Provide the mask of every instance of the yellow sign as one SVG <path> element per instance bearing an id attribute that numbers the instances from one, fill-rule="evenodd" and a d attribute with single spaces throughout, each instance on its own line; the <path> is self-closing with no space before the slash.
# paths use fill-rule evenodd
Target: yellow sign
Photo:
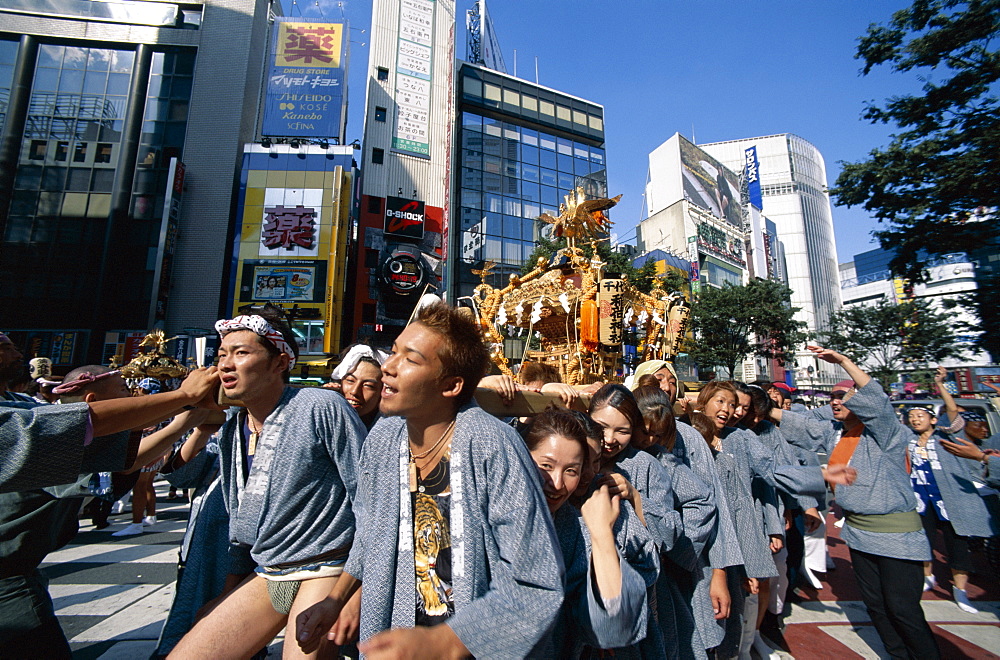
<path id="1" fill-rule="evenodd" d="M 275 58 L 275 66 L 286 67 L 317 68 L 340 68 L 343 34 L 343 24 L 317 23 L 280 22 L 278 28 L 277 52 Z"/>

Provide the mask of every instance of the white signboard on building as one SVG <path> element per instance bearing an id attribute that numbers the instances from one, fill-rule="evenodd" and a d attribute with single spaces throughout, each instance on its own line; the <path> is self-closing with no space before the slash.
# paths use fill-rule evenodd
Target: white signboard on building
<path id="1" fill-rule="evenodd" d="M 432 46 L 435 0 L 400 0 L 400 25 L 396 65 L 395 126 L 392 139 L 392 148 L 397 151 L 425 157 L 430 156 L 429 116 L 433 62 Z"/>

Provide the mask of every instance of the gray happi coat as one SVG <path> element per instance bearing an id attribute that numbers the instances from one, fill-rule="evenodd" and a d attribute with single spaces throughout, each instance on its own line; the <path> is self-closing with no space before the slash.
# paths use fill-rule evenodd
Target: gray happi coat
<path id="1" fill-rule="evenodd" d="M 590 533 L 580 511 L 570 504 L 564 504 L 554 515 L 554 522 L 566 568 L 566 595 L 557 624 L 553 630 L 551 654 L 547 648 L 542 655 L 569 658 L 579 657 L 585 645 L 600 649 L 613 649 L 615 658 L 643 657 L 640 643 L 647 638 L 648 620 L 652 614 L 646 593 L 657 579 L 659 563 L 655 545 L 649 533 L 639 520 L 630 504 L 623 502 L 613 530 L 617 546 L 622 577 L 621 592 L 617 598 L 606 602 L 595 593 L 595 582 L 592 578 L 592 543 Z"/>
<path id="2" fill-rule="evenodd" d="M 138 442 L 129 444 L 130 434 L 126 432 L 93 439 L 88 446 L 84 445 L 89 423 L 89 406 L 85 403 L 51 405 L 27 402 L 0 402 L 0 492 L 14 492 L 65 484 L 76 481 L 81 474 L 103 471 L 121 471 L 130 465 L 138 449 Z"/>
<path id="3" fill-rule="evenodd" d="M 680 584 L 681 590 L 687 599 L 694 617 L 698 638 L 692 638 L 692 649 L 695 657 L 704 657 L 698 651 L 699 637 L 702 650 L 716 647 L 722 642 L 725 631 L 725 620 L 715 620 L 710 593 L 713 570 L 742 565 L 744 562 L 729 503 L 717 470 L 711 449 L 701 434 L 688 424 L 678 421 L 676 441 L 672 453 L 689 467 L 699 479 L 711 488 L 717 511 L 717 528 L 715 536 L 708 541 L 706 550 L 695 569 L 691 573 L 691 582 Z M 680 618 L 677 632 L 684 634 Z"/>
<path id="4" fill-rule="evenodd" d="M 260 435 L 249 475 L 245 471 L 245 449 L 242 441 L 245 412 L 231 416 L 223 427 L 219 441 L 223 492 L 230 517 L 230 573 L 243 574 L 259 566 L 303 562 L 330 551 L 350 547 L 355 534 L 355 516 L 351 507 L 355 498 L 357 467 L 365 430 L 357 415 L 341 394 L 326 389 L 286 387 L 275 409 L 267 418 Z"/>
<path id="5" fill-rule="evenodd" d="M 857 470 L 857 479 L 852 485 L 836 486 L 835 499 L 844 510 L 862 514 L 902 513 L 916 510 L 916 499 L 906 467 L 905 453 L 912 431 L 900 423 L 891 403 L 877 380 L 872 379 L 844 404 L 865 426 L 849 465 Z M 840 535 L 850 549 L 887 557 L 921 561 L 931 561 L 930 547 L 923 529 L 905 533 L 865 531 L 845 523 Z M 831 451 L 840 437 L 843 427 L 839 422 L 816 422 L 787 411 L 782 414 L 782 427 L 788 437 L 795 435 L 799 441 L 810 442 L 816 449 Z"/>
<path id="6" fill-rule="evenodd" d="M 683 531 L 672 549 L 665 554 L 657 584 L 657 604 L 660 612 L 673 611 L 673 616 L 660 616 L 661 629 L 664 639 L 676 649 L 678 658 L 704 658 L 706 647 L 698 630 L 691 598 L 696 580 L 701 578 L 708 564 L 706 548 L 716 537 L 718 518 L 714 490 L 700 478 L 674 454 L 657 444 L 646 449 L 660 464 L 670 479 L 675 509 L 682 517 Z M 707 590 L 703 596 L 708 599 Z"/>
<path id="7" fill-rule="evenodd" d="M 530 654 L 552 627 L 563 599 L 563 561 L 535 465 L 518 433 L 471 402 L 459 410 L 450 449 L 452 571 L 455 614 L 446 622 L 475 657 L 485 658 L 523 657 Z M 361 640 L 390 628 L 415 626 L 416 601 L 411 494 L 408 487 L 408 440 L 404 418 L 391 417 L 380 420 L 369 434 L 362 452 L 358 490 L 361 512 L 359 530 L 345 570 L 362 582 Z"/>
<path id="8" fill-rule="evenodd" d="M 995 498 L 985 498 L 970 476 L 973 470 L 980 469 L 982 464 L 973 459 L 960 458 L 947 451 L 937 442 L 942 436 L 936 432 L 932 439 L 937 443 L 936 454 L 941 469 L 933 469 L 934 478 L 940 492 L 949 520 L 957 535 L 989 538 L 1000 534 L 1000 514 L 997 510 Z"/>

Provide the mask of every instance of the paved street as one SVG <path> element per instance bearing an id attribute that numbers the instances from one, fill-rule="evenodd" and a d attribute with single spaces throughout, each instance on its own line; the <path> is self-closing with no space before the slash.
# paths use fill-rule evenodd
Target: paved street
<path id="1" fill-rule="evenodd" d="M 167 484 L 157 482 L 159 523 L 141 536 L 115 538 L 110 535 L 131 521 L 128 513 L 112 517 L 115 524 L 100 532 L 85 524 L 73 544 L 49 556 L 42 569 L 51 582 L 50 589 L 61 624 L 71 642 L 75 658 L 135 660 L 147 659 L 154 648 L 172 599 L 178 549 L 186 522 L 189 505 L 166 501 Z M 837 537 L 831 541 L 831 551 L 838 569 L 829 573 L 823 590 L 804 589 L 801 593 L 809 599 L 793 605 L 785 635 L 795 659 L 804 660 L 827 658 L 885 658 L 885 653 L 869 621 L 850 571 L 846 546 Z M 981 613 L 965 614 L 950 599 L 950 592 L 940 587 L 924 596 L 924 608 L 945 658 L 1000 658 L 1000 584 L 996 575 L 991 575 L 981 555 L 975 555 L 978 573 L 972 580 L 968 592 Z M 947 584 L 947 570 L 938 566 L 938 583 Z M 271 657 L 280 657 L 281 641 L 271 645 Z"/>
<path id="2" fill-rule="evenodd" d="M 839 530 L 828 524 L 834 537 L 829 541 L 830 552 L 838 569 L 827 572 L 823 590 L 802 587 L 799 593 L 809 599 L 792 604 L 792 613 L 786 620 L 785 637 L 795 658 L 801 660 L 871 658 L 888 658 L 867 614 L 851 570 L 847 546 L 839 537 Z M 967 592 L 980 613 L 967 615 L 951 599 L 950 572 L 942 565 L 940 550 L 936 548 L 935 574 L 939 585 L 934 591 L 924 593 L 922 604 L 927 619 L 936 635 L 942 657 L 947 659 L 966 658 L 1000 658 L 1000 583 L 987 564 L 982 553 L 973 553 L 977 574 L 971 577 Z"/>
<path id="3" fill-rule="evenodd" d="M 48 556 L 41 570 L 50 581 L 50 591 L 58 617 L 74 652 L 74 657 L 80 659 L 145 660 L 156 647 L 158 637 L 172 600 L 178 553 L 189 511 L 186 501 L 166 501 L 169 488 L 165 481 L 157 481 L 156 486 L 158 501 L 158 523 L 139 536 L 116 538 L 110 535 L 131 522 L 130 511 L 110 517 L 113 525 L 99 532 L 82 519 L 80 532 L 73 543 Z M 280 657 L 281 642 L 277 641 L 271 648 L 273 657 Z"/>

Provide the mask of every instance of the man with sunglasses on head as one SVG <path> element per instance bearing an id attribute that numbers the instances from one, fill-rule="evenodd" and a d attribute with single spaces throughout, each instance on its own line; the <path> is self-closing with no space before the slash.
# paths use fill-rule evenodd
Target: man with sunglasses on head
<path id="1" fill-rule="evenodd" d="M 848 464 L 858 471 L 854 484 L 837 486 L 834 494 L 846 517 L 841 536 L 848 546 L 858 585 L 872 621 L 886 649 L 893 658 L 940 658 L 935 639 L 925 619 L 920 603 L 923 585 L 923 562 L 931 559 L 930 546 L 924 533 L 908 471 L 906 452 L 912 432 L 900 423 L 892 404 L 879 383 L 844 355 L 818 346 L 808 346 L 818 359 L 841 366 L 852 380 L 838 383 L 831 396 L 832 422 L 824 424 L 789 411 L 780 413 L 782 431 L 818 451 L 829 451 L 829 465 Z"/>

